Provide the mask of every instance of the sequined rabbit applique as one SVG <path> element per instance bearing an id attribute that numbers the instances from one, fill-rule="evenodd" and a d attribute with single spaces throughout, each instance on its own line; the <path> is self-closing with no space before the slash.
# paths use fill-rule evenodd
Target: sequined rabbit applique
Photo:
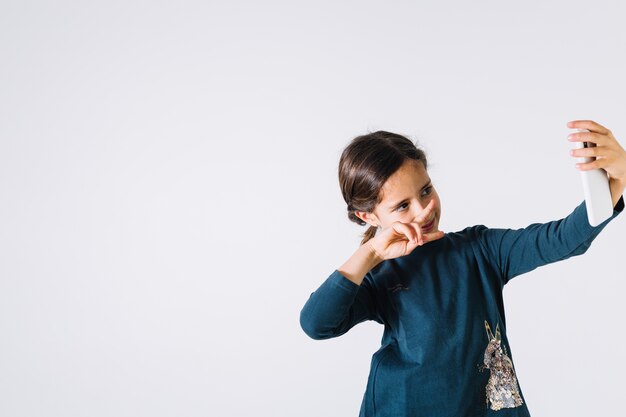
<path id="1" fill-rule="evenodd" d="M 491 409 L 496 411 L 505 408 L 513 408 L 522 405 L 523 401 L 520 394 L 517 380 L 511 359 L 507 355 L 505 346 L 503 352 L 503 347 L 501 343 L 501 336 L 499 328 L 499 324 L 497 324 L 495 337 L 487 321 L 485 319 L 485 327 L 489 341 L 484 354 L 484 368 L 490 369 L 490 376 L 486 388 L 486 400 L 487 404 Z"/>

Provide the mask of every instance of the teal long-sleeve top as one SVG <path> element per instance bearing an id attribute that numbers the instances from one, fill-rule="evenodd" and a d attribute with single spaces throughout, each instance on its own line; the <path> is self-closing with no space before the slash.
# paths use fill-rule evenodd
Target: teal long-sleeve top
<path id="1" fill-rule="evenodd" d="M 529 412 L 516 376 L 506 332 L 502 287 L 513 277 L 531 271 L 540 266 L 583 254 L 603 228 L 624 209 L 624 200 L 622 195 L 609 219 L 595 227 L 589 225 L 584 201 L 565 218 L 545 223 L 534 223 L 522 229 L 500 229 L 477 225 L 446 234 L 443 238 L 417 247 L 409 255 L 383 261 L 367 273 L 360 285 L 355 284 L 336 270 L 310 296 L 300 313 L 300 324 L 305 333 L 313 339 L 326 339 L 340 336 L 360 322 L 372 320 L 384 325 L 381 346 L 372 356 L 367 384 L 361 405 L 359 417 L 395 417 L 530 416 Z"/>

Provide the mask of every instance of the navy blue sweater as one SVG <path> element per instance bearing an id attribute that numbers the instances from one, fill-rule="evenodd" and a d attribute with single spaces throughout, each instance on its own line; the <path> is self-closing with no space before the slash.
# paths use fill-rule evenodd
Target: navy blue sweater
<path id="1" fill-rule="evenodd" d="M 624 201 L 622 196 L 614 209 L 612 217 L 596 227 L 589 226 L 584 200 L 568 217 L 542 224 L 537 222 L 520 229 L 499 229 L 478 225 L 447 234 L 442 238 L 417 247 L 409 255 L 384 261 L 367 273 L 359 286 L 335 270 L 309 298 L 300 312 L 300 326 L 312 339 L 326 339 L 342 335 L 357 324 L 366 320 L 374 320 L 385 326 L 380 349 L 373 354 L 366 388 L 360 410 L 360 417 L 395 417 L 530 416 L 514 370 L 511 350 L 508 343 L 502 293 L 504 285 L 512 278 L 541 266 L 584 253 L 603 228 L 624 209 Z"/>

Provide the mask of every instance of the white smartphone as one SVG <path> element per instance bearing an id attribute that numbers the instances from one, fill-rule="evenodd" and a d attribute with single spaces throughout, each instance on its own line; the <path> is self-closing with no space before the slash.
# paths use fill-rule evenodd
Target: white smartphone
<path id="1" fill-rule="evenodd" d="M 613 214 L 613 207 L 607 172 L 601 168 L 585 171 L 580 171 L 585 199 L 588 221 L 590 225 L 594 227 L 599 225 Z M 595 143 L 589 142 L 578 142 L 574 142 L 577 149 L 583 148 L 596 147 Z M 577 162 L 584 163 L 594 161 L 596 157 L 578 157 Z M 586 129 L 576 129 L 580 132 L 590 132 Z"/>

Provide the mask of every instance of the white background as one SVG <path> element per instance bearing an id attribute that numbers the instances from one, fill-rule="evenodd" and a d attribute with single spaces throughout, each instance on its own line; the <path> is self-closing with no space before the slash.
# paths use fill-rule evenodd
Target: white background
<path id="1" fill-rule="evenodd" d="M 379 129 L 405 134 L 427 151 L 431 176 L 442 200 L 441 230 L 454 232 L 472 224 L 514 228 L 565 217 L 584 199 L 567 138 L 567 120 L 592 119 L 611 129 L 622 145 L 626 144 L 626 36 L 622 26 L 626 8 L 620 1 L 503 1 L 180 1 L 53 1 L 1 0 L 0 13 L 0 416 L 357 416 L 365 388 L 371 356 L 378 348 L 384 327 L 374 322 L 361 323 L 339 338 L 315 342 L 299 326 L 299 312 L 313 291 L 356 250 L 365 228 L 349 222 L 337 179 L 338 156 L 352 137 Z M 626 367 L 623 350 L 625 220 L 620 215 L 601 233 L 587 253 L 516 277 L 504 288 L 507 328 L 520 384 L 533 416 L 618 415 L 623 406 L 623 377 Z"/>

